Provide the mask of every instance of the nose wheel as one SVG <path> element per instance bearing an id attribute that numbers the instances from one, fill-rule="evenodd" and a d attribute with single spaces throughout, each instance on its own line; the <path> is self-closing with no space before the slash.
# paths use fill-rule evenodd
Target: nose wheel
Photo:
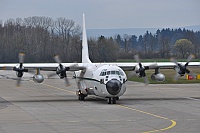
<path id="1" fill-rule="evenodd" d="M 109 105 L 110 104 L 116 104 L 116 101 L 119 100 L 119 97 L 108 97 L 107 101 Z"/>

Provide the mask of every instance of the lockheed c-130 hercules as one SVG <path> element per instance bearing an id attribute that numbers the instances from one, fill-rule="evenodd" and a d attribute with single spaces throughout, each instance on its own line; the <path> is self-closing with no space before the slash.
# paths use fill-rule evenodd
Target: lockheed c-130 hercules
<path id="1" fill-rule="evenodd" d="M 200 62 L 189 62 L 195 57 L 192 55 L 189 56 L 187 62 L 178 62 L 172 58 L 172 62 L 164 62 L 154 63 L 156 62 L 141 63 L 137 54 L 135 57 L 136 63 L 92 63 L 89 58 L 87 36 L 86 31 L 85 20 L 85 16 L 83 13 L 83 18 L 82 41 L 82 63 L 62 63 L 58 55 L 54 57 L 56 63 L 24 63 L 24 54 L 20 53 L 19 56 L 19 63 L 5 64 L 0 64 L 0 69 L 7 68 L 11 68 L 15 71 L 18 78 L 17 83 L 18 87 L 24 72 L 29 72 L 32 68 L 37 70 L 33 77 L 33 82 L 40 83 L 44 81 L 44 76 L 39 72 L 43 70 L 48 71 L 55 71 L 55 73 L 47 76 L 51 77 L 53 75 L 57 74 L 58 76 L 66 81 L 66 85 L 70 85 L 67 78 L 67 71 L 74 71 L 74 77 L 76 81 L 78 89 L 77 94 L 79 100 L 84 100 L 87 95 L 93 95 L 108 99 L 108 104 L 115 104 L 119 97 L 123 95 L 126 91 L 126 87 L 127 77 L 125 71 L 134 71 L 138 77 L 144 78 L 145 84 L 148 84 L 148 79 L 146 75 L 145 71 L 149 69 L 153 69 L 156 71 L 151 75 L 151 79 L 161 82 L 165 80 L 165 75 L 158 71 L 162 68 L 172 69 L 176 68 L 177 74 L 174 76 L 176 81 L 180 76 L 184 76 L 185 73 L 190 73 L 186 66 L 200 66 Z"/>

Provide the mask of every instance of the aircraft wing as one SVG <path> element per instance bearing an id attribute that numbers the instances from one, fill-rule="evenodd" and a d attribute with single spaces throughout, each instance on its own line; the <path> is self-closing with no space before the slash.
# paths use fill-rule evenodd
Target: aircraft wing
<path id="1" fill-rule="evenodd" d="M 176 67 L 176 64 L 172 62 L 158 62 L 157 64 L 159 68 L 164 69 L 168 69 Z M 188 66 L 200 66 L 200 62 L 189 62 Z M 180 64 L 184 65 L 188 62 L 177 62 Z"/>
<path id="2" fill-rule="evenodd" d="M 56 70 L 59 65 L 58 63 L 23 63 L 24 68 L 29 69 L 38 69 L 46 71 L 56 71 Z M 152 69 L 156 68 L 154 67 L 156 66 L 160 68 L 161 69 L 173 69 L 176 65 L 175 63 L 171 62 L 150 62 L 146 63 L 141 63 L 143 67 L 144 66 L 150 66 L 150 70 L 152 65 L 153 66 Z M 93 63 L 95 64 L 110 65 L 114 65 L 119 67 L 126 71 L 136 70 L 135 69 L 135 67 L 139 64 L 137 63 Z M 69 67 L 69 71 L 74 71 L 83 70 L 85 68 L 83 64 L 84 63 L 62 63 L 63 66 L 68 67 Z M 9 70 L 18 65 L 20 64 L 18 63 L 10 63 L 8 64 L 0 64 L 0 70 Z M 200 62 L 190 62 L 188 66 L 200 66 Z M 177 63 L 183 64 L 187 63 L 185 62 L 179 62 Z"/>
<path id="3" fill-rule="evenodd" d="M 38 69 L 46 71 L 56 71 L 56 70 L 59 65 L 58 63 L 23 63 L 23 67 L 29 70 L 36 69 Z M 69 67 L 69 71 L 75 71 L 82 70 L 85 68 L 79 63 L 80 64 L 76 63 L 63 63 L 61 64 L 65 67 Z M 12 63 L 10 64 L 0 64 L 0 70 L 11 70 L 18 65 L 20 64 L 18 63 Z"/>
<path id="4" fill-rule="evenodd" d="M 155 69 L 155 67 L 159 67 L 161 69 L 174 69 L 175 66 L 176 68 L 176 64 L 172 62 L 149 62 L 147 63 L 142 63 L 141 62 L 142 66 L 148 67 L 147 66 L 151 68 L 149 69 Z M 137 63 L 101 63 L 103 66 L 103 64 L 106 65 L 113 65 L 117 66 L 121 68 L 125 71 L 128 71 L 135 70 L 135 67 L 139 64 Z M 200 66 L 200 62 L 189 62 L 188 66 Z M 178 62 L 179 64 L 183 64 L 183 65 L 187 63 L 188 62 Z M 100 63 L 95 63 L 98 64 Z"/>

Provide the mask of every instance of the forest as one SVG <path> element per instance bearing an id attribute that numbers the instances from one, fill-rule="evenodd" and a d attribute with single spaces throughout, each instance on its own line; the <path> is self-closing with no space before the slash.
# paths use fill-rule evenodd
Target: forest
<path id="1" fill-rule="evenodd" d="M 0 20 L 0 47 L 1 51 L 0 56 L 0 63 L 9 63 L 18 62 L 18 54 L 21 52 L 25 53 L 25 62 L 54 62 L 53 56 L 58 54 L 61 58 L 63 62 L 81 62 L 81 26 L 76 25 L 74 21 L 62 17 L 55 19 L 47 17 L 41 17 L 33 16 L 35 17 L 19 18 L 13 19 L 9 19 L 5 21 Z M 164 29 L 158 29 L 155 34 L 147 31 L 142 35 L 139 36 L 123 34 L 125 35 L 117 35 L 110 37 L 99 36 L 98 38 L 88 38 L 89 49 L 90 59 L 94 62 L 113 62 L 119 59 L 133 59 L 134 54 L 139 54 L 141 58 L 146 59 L 155 59 L 162 58 L 168 59 L 172 56 L 178 58 L 186 58 L 190 53 L 194 54 L 196 58 L 200 58 L 200 31 L 196 32 L 190 30 L 184 29 L 171 29 L 168 28 Z"/>

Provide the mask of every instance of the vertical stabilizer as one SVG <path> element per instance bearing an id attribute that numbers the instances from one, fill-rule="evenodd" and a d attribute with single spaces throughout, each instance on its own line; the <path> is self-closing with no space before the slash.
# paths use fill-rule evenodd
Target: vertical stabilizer
<path id="1" fill-rule="evenodd" d="M 91 63 L 90 59 L 89 59 L 88 44 L 86 31 L 85 20 L 85 14 L 83 14 L 83 23 L 82 38 L 82 63 Z"/>

